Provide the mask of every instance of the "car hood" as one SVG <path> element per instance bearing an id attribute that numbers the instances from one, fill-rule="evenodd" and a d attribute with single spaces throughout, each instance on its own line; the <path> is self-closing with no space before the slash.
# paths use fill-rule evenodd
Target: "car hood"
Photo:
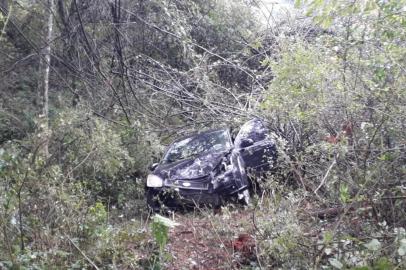
<path id="1" fill-rule="evenodd" d="M 171 180 L 180 179 L 186 179 L 191 180 L 204 177 L 210 174 L 229 152 L 228 150 L 223 152 L 212 152 L 204 153 L 196 157 L 168 164 L 161 164 L 155 169 L 153 173 L 165 179 Z"/>

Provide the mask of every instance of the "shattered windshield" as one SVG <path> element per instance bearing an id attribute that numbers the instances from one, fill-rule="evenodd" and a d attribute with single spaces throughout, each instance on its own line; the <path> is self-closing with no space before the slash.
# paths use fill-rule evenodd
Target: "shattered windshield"
<path id="1" fill-rule="evenodd" d="M 166 154 L 163 160 L 164 163 L 170 163 L 192 157 L 205 152 L 212 151 L 224 151 L 230 148 L 231 146 L 229 134 L 228 130 L 219 130 L 215 131 L 197 135 L 197 136 L 187 138 L 176 142 L 171 145 Z"/>

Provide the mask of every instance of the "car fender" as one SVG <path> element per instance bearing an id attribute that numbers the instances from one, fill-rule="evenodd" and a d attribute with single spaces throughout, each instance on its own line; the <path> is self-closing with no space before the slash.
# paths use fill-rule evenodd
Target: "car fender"
<path id="1" fill-rule="evenodd" d="M 230 155 L 229 161 L 229 165 L 225 172 L 215 176 L 213 180 L 213 184 L 215 192 L 219 192 L 226 195 L 230 195 L 235 193 L 248 187 L 249 184 L 244 162 L 239 152 L 237 151 L 232 151 Z"/>

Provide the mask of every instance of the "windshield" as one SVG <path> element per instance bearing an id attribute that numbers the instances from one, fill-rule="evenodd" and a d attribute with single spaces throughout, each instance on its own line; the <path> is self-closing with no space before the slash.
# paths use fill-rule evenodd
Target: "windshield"
<path id="1" fill-rule="evenodd" d="M 231 146 L 229 134 L 228 130 L 218 130 L 220 131 L 215 131 L 197 135 L 197 136 L 187 138 L 174 143 L 170 147 L 164 157 L 163 162 L 166 163 L 171 163 L 180 160 L 186 159 L 205 152 L 212 151 L 223 151 L 228 150 Z"/>

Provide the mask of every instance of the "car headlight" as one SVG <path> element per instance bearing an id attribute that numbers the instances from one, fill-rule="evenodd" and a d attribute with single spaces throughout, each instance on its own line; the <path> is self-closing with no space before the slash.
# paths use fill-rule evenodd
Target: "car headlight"
<path id="1" fill-rule="evenodd" d="M 147 187 L 162 187 L 163 185 L 163 180 L 162 178 L 158 176 L 153 174 L 149 174 L 147 178 Z"/>

